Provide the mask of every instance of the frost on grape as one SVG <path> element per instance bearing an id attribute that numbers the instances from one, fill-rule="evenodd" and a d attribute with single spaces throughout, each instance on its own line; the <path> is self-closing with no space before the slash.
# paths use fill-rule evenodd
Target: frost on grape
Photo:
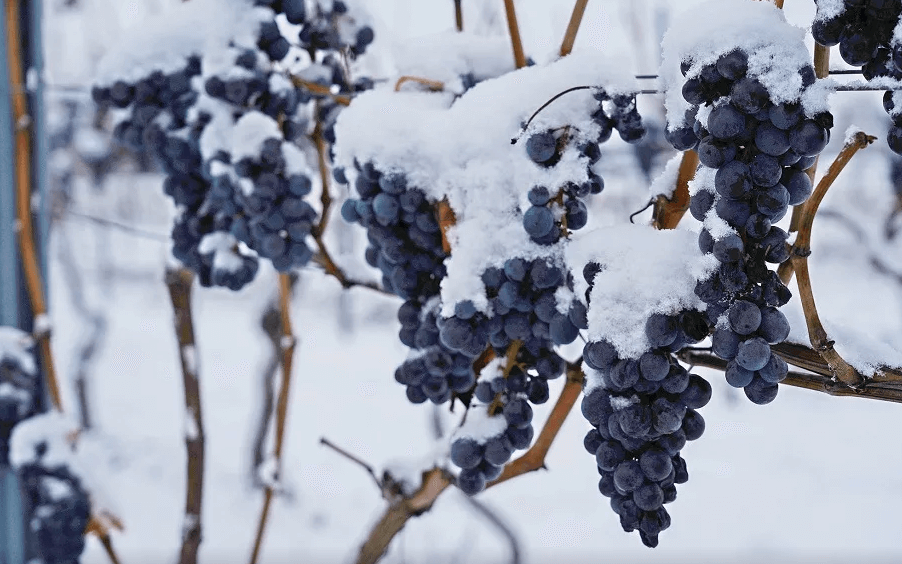
<path id="1" fill-rule="evenodd" d="M 703 255 L 699 250 L 693 232 L 678 230 L 659 231 L 647 226 L 628 225 L 600 229 L 572 245 L 570 251 L 570 263 L 577 269 L 590 262 L 598 262 L 603 268 L 594 278 L 594 285 L 590 295 L 588 341 L 606 341 L 614 345 L 620 358 L 637 358 L 651 348 L 645 330 L 645 321 L 655 313 L 670 315 L 686 310 L 704 310 L 706 305 L 694 294 L 696 281 L 707 278 L 718 264 L 712 255 Z M 578 294 L 585 291 L 589 284 L 579 280 L 574 291 Z M 615 245 L 597 245 L 597 240 L 616 241 Z"/>
<path id="2" fill-rule="evenodd" d="M 782 11 L 769 2 L 751 2 L 743 0 L 717 0 L 704 3 L 674 19 L 662 43 L 663 57 L 660 73 L 662 83 L 666 90 L 665 102 L 668 118 L 668 129 L 672 131 L 686 124 L 685 113 L 692 106 L 682 97 L 680 89 L 684 79 L 680 72 L 680 65 L 684 60 L 692 63 L 685 77 L 691 78 L 698 75 L 703 66 L 712 64 L 723 54 L 740 49 L 749 54 L 749 74 L 756 76 L 767 89 L 774 103 L 801 102 L 806 114 L 811 116 L 828 110 L 827 99 L 834 85 L 833 80 L 821 80 L 804 90 L 799 70 L 810 65 L 811 56 L 805 45 L 805 30 L 788 24 Z"/>
<path id="3" fill-rule="evenodd" d="M 354 163 L 373 162 L 381 171 L 404 170 L 410 184 L 423 188 L 431 202 L 447 199 L 456 215 L 456 225 L 447 232 L 454 253 L 446 262 L 448 273 L 441 286 L 444 317 L 452 314 L 455 303 L 470 299 L 479 310 L 485 312 L 488 305 L 480 274 L 491 266 L 501 267 L 506 259 L 518 257 L 528 260 L 543 257 L 559 265 L 564 243 L 546 246 L 535 244 L 522 227 L 522 211 L 529 207 L 527 193 L 534 185 L 559 186 L 567 181 L 586 182 L 587 159 L 574 150 L 566 151 L 554 167 L 540 167 L 530 160 L 523 146 L 529 133 L 570 126 L 574 141 L 596 138 L 599 127 L 589 118 L 597 105 L 590 90 L 575 92 L 540 112 L 517 144 L 510 144 L 530 115 L 553 96 L 570 87 L 582 85 L 603 85 L 609 94 L 636 92 L 633 78 L 595 52 L 578 53 L 544 67 L 528 67 L 478 84 L 455 101 L 451 95 L 416 92 L 396 93 L 388 87 L 361 95 L 339 118 L 337 125 L 336 163 L 351 171 Z"/>

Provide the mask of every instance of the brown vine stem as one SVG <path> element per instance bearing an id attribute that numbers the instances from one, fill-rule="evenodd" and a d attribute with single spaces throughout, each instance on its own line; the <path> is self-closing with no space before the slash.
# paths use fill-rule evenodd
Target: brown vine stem
<path id="1" fill-rule="evenodd" d="M 840 397 L 853 397 L 898 403 L 902 403 L 902 375 L 896 371 L 892 374 L 883 373 L 870 379 L 858 388 L 852 388 L 834 379 L 829 368 L 816 351 L 805 347 L 783 343 L 773 347 L 774 351 L 790 364 L 810 370 L 816 368 L 815 372 L 804 372 L 790 371 L 787 377 L 781 384 L 796 387 Z M 708 367 L 723 371 L 727 366 L 727 362 L 710 353 L 687 350 L 680 353 L 680 359 L 691 365 Z M 791 350 L 787 354 L 785 348 L 808 351 L 800 357 L 798 351 Z M 806 359 L 806 355 L 815 357 Z"/>
<path id="2" fill-rule="evenodd" d="M 589 0 L 577 0 L 574 7 L 559 53 L 561 57 L 569 55 L 572 51 L 575 41 L 578 32 Z"/>
<path id="3" fill-rule="evenodd" d="M 455 19 L 456 29 L 459 33 L 463 31 L 463 19 L 462 0 L 454 0 L 455 8 Z"/>
<path id="4" fill-rule="evenodd" d="M 397 495 L 389 498 L 389 506 L 372 530 L 361 548 L 356 560 L 356 564 L 374 564 L 382 558 L 392 540 L 403 528 L 410 519 L 421 515 L 430 509 L 440 494 L 453 484 L 454 477 L 441 468 L 434 468 L 424 472 L 420 488 L 410 496 Z M 488 484 L 487 489 L 517 476 L 543 468 L 546 455 L 581 392 L 583 377 L 580 367 L 582 359 L 567 365 L 567 382 L 533 446 L 520 457 L 509 464 L 498 479 Z"/>
<path id="5" fill-rule="evenodd" d="M 545 469 L 545 459 L 564 422 L 574 406 L 581 393 L 584 379 L 580 366 L 582 362 L 581 357 L 578 361 L 568 364 L 566 372 L 567 381 L 549 417 L 536 440 L 527 452 L 507 465 L 501 475 L 494 481 L 488 484 L 487 488 L 497 485 L 520 475 L 541 469 Z"/>
<path id="6" fill-rule="evenodd" d="M 392 295 L 376 284 L 371 282 L 358 281 L 350 278 L 335 262 L 324 240 L 324 235 L 328 224 L 332 201 L 330 189 L 330 176 L 327 158 L 327 147 L 322 135 L 322 124 L 318 121 L 311 137 L 317 152 L 319 170 L 322 188 L 321 199 L 321 216 L 319 222 L 312 231 L 312 235 L 318 246 L 318 252 L 313 261 L 320 265 L 326 273 L 336 279 L 345 290 L 357 286 L 367 288 L 374 291 L 388 295 Z"/>
<path id="7" fill-rule="evenodd" d="M 819 205 L 837 177 L 856 153 L 877 139 L 862 132 L 858 132 L 848 140 L 815 189 L 813 194 L 804 205 L 799 221 L 798 234 L 791 253 L 791 260 L 796 274 L 800 297 L 806 319 L 809 336 L 812 346 L 824 359 L 837 379 L 849 386 L 858 387 L 863 381 L 862 376 L 839 355 L 822 324 L 816 308 L 808 266 L 808 257 L 811 253 L 810 247 L 813 224 Z"/>
<path id="8" fill-rule="evenodd" d="M 313 82 L 305 80 L 293 75 L 289 75 L 289 77 L 295 87 L 307 89 L 309 91 L 314 94 L 329 97 L 337 103 L 344 106 L 349 106 L 351 102 L 351 97 L 344 95 L 334 94 L 329 87 Z"/>
<path id="9" fill-rule="evenodd" d="M 445 86 L 444 82 L 415 76 L 406 75 L 400 77 L 396 83 L 394 88 L 395 92 L 399 92 L 404 83 L 413 82 L 426 86 L 430 91 L 443 91 Z"/>
<path id="10" fill-rule="evenodd" d="M 830 52 L 829 48 L 815 43 L 814 60 L 815 76 L 820 79 L 829 77 L 829 62 Z M 788 285 L 792 278 L 793 274 L 793 261 L 790 259 L 780 265 L 777 272 L 781 280 L 784 284 Z M 805 203 L 794 206 L 790 222 L 789 233 L 798 231 Z M 817 158 L 810 168 L 806 171 L 812 184 L 814 184 L 819 158 Z"/>
<path id="11" fill-rule="evenodd" d="M 39 262 L 35 243 L 30 204 L 31 198 L 31 121 L 27 106 L 27 91 L 23 89 L 14 89 L 12 100 L 15 135 L 15 179 L 19 244 L 23 274 L 30 299 L 34 319 L 45 318 L 47 311 Z M 23 43 L 20 33 L 20 13 L 18 0 L 7 0 L 5 14 L 6 18 L 8 79 L 10 84 L 21 84 L 25 83 L 22 56 Z M 35 331 L 35 338 L 39 346 L 49 396 L 55 410 L 62 411 L 61 395 L 50 344 L 50 331 Z"/>
<path id="12" fill-rule="evenodd" d="M 204 432 L 195 337 L 191 304 L 193 274 L 188 269 L 168 269 L 165 278 L 174 313 L 174 323 L 178 346 L 184 386 L 186 418 L 186 427 L 185 438 L 187 458 L 185 509 L 179 564 L 196 564 L 202 536 L 202 508 L 204 473 Z"/>
<path id="13" fill-rule="evenodd" d="M 519 27 L 517 20 L 514 0 L 504 0 L 506 15 L 513 51 L 515 66 L 518 70 L 526 66 L 526 60 L 522 44 Z"/>
<path id="14" fill-rule="evenodd" d="M 437 204 L 437 217 L 441 232 L 442 242 L 442 246 L 445 253 L 451 253 L 451 246 L 448 237 L 448 230 L 456 224 L 456 216 L 447 199 L 444 199 Z"/>
<path id="15" fill-rule="evenodd" d="M 273 458 L 275 463 L 274 480 L 279 480 L 282 453 L 283 449 L 289 397 L 293 356 L 296 345 L 296 339 L 293 332 L 290 316 L 291 282 L 289 274 L 279 274 L 279 300 L 282 332 L 281 341 L 281 349 L 282 379 L 277 402 L 275 417 L 276 421 Z M 263 504 L 250 560 L 250 564 L 255 564 L 259 557 L 269 513 L 274 494 L 275 483 L 267 483 L 265 487 Z"/>
<path id="16" fill-rule="evenodd" d="M 688 184 L 693 178 L 699 162 L 698 154 L 694 150 L 684 151 L 678 174 L 676 189 L 670 199 L 660 195 L 656 200 L 653 215 L 653 228 L 658 229 L 675 229 L 689 208 L 690 200 Z"/>

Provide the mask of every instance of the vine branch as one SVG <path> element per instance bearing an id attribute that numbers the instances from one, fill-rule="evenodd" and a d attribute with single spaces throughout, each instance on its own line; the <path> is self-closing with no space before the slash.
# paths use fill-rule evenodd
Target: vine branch
<path id="1" fill-rule="evenodd" d="M 290 316 L 291 280 L 289 274 L 279 274 L 279 300 L 281 320 L 281 351 L 282 379 L 276 406 L 274 450 L 273 455 L 275 466 L 272 481 L 265 484 L 264 501 L 259 520 L 253 548 L 249 564 L 254 564 L 258 561 L 270 509 L 275 491 L 275 485 L 273 481 L 278 481 L 281 469 L 281 460 L 283 448 L 292 370 L 293 356 L 296 345 L 296 339 L 293 332 Z"/>
<path id="2" fill-rule="evenodd" d="M 45 318 L 47 310 L 39 261 L 35 242 L 31 211 L 31 120 L 27 106 L 27 91 L 16 89 L 12 95 L 15 143 L 15 164 L 14 177 L 16 193 L 17 217 L 19 224 L 18 237 L 23 275 L 29 296 L 35 321 Z M 5 13 L 6 18 L 8 79 L 10 84 L 24 84 L 24 77 L 22 54 L 22 39 L 20 33 L 20 13 L 18 1 L 6 0 Z M 62 411 L 61 393 L 51 349 L 49 331 L 35 331 L 35 337 L 40 349 L 47 391 L 54 409 Z"/>
<path id="3" fill-rule="evenodd" d="M 288 75 L 293 85 L 298 88 L 303 88 L 316 95 L 329 97 L 330 98 L 337 103 L 343 106 L 349 106 L 352 100 L 350 96 L 334 94 L 329 87 L 314 82 L 308 81 L 294 75 Z"/>
<path id="4" fill-rule="evenodd" d="M 580 27 L 588 1 L 589 0 L 576 0 L 576 1 L 559 53 L 561 57 L 569 55 L 572 51 L 578 31 Z"/>
<path id="5" fill-rule="evenodd" d="M 653 226 L 657 229 L 674 229 L 689 208 L 690 200 L 688 184 L 694 177 L 699 161 L 698 153 L 694 150 L 684 151 L 679 169 L 676 188 L 671 198 L 667 198 L 662 195 L 657 197 L 653 214 Z"/>
<path id="6" fill-rule="evenodd" d="M 506 16 L 511 40 L 515 66 L 518 70 L 526 66 L 526 60 L 523 48 L 515 9 L 514 0 L 504 0 Z"/>
<path id="7" fill-rule="evenodd" d="M 456 29 L 459 33 L 463 31 L 463 21 L 462 0 L 454 0 L 455 8 L 455 21 Z"/>
<path id="8" fill-rule="evenodd" d="M 822 324 L 816 308 L 808 265 L 808 257 L 811 253 L 810 245 L 813 222 L 819 206 L 827 192 L 837 177 L 856 153 L 877 139 L 862 132 L 858 132 L 848 140 L 802 209 L 799 219 L 798 234 L 791 253 L 791 261 L 796 274 L 800 297 L 805 316 L 810 340 L 813 347 L 824 359 L 837 379 L 849 386 L 857 388 L 863 381 L 863 377 L 839 355 Z"/>
<path id="9" fill-rule="evenodd" d="M 444 90 L 445 85 L 444 82 L 410 75 L 404 75 L 399 78 L 396 83 L 394 89 L 395 92 L 400 92 L 403 85 L 408 82 L 414 82 L 426 86 L 429 90 L 438 92 Z"/>
<path id="10" fill-rule="evenodd" d="M 202 540 L 202 507 L 205 459 L 205 444 L 198 368 L 191 302 L 193 275 L 188 269 L 168 269 L 165 278 L 174 313 L 174 322 L 183 379 L 186 424 L 185 437 L 187 456 L 185 510 L 179 564 L 196 564 L 200 544 Z"/>
<path id="11" fill-rule="evenodd" d="M 815 42 L 814 59 L 815 76 L 820 79 L 828 77 L 830 73 L 829 69 L 830 49 Z M 788 285 L 793 276 L 794 265 L 791 258 L 779 266 L 778 271 L 778 275 L 784 284 Z M 803 203 L 794 207 L 791 217 L 789 231 L 790 234 L 798 230 L 805 204 Z M 819 156 L 807 171 L 812 186 L 814 184 L 819 158 Z M 782 9 L 782 0 L 779 5 Z"/>

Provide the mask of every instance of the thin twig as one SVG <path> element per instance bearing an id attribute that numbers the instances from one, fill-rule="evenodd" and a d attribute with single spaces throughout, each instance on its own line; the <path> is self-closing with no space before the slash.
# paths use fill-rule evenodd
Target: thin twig
<path id="1" fill-rule="evenodd" d="M 293 75 L 289 75 L 289 77 L 295 87 L 307 89 L 309 91 L 314 94 L 322 96 L 327 96 L 337 103 L 344 106 L 349 106 L 352 100 L 350 96 L 334 94 L 329 87 L 314 82 L 308 81 Z"/>
<path id="2" fill-rule="evenodd" d="M 521 39 L 519 26 L 517 20 L 514 0 L 504 0 L 506 15 L 514 58 L 515 66 L 518 70 L 526 66 L 526 60 Z"/>
<path id="3" fill-rule="evenodd" d="M 800 298 L 805 316 L 810 340 L 812 345 L 829 365 L 832 373 L 842 382 L 854 388 L 862 383 L 863 378 L 835 349 L 820 320 L 815 303 L 808 266 L 808 257 L 811 253 L 810 245 L 813 222 L 820 204 L 832 184 L 854 155 L 861 149 L 874 142 L 876 138 L 859 131 L 845 145 L 815 189 L 812 195 L 805 204 L 799 220 L 798 234 L 791 253 L 793 267 L 796 272 Z"/>
<path id="4" fill-rule="evenodd" d="M 412 82 L 424 85 L 431 91 L 443 91 L 445 86 L 444 82 L 420 77 L 407 75 L 404 75 L 399 78 L 396 83 L 394 88 L 395 92 L 400 92 L 403 85 L 408 82 Z"/>
<path id="5" fill-rule="evenodd" d="M 175 333 L 177 338 L 184 390 L 185 415 L 186 419 L 185 440 L 187 455 L 186 486 L 184 519 L 179 564 L 196 564 L 202 536 L 202 509 L 205 457 L 205 443 L 199 379 L 198 363 L 191 305 L 193 274 L 188 269 L 171 269 L 166 271 L 166 284 L 169 292 L 174 314 Z"/>
<path id="6" fill-rule="evenodd" d="M 318 118 L 312 136 L 312 140 L 316 148 L 321 181 L 321 215 L 319 223 L 315 227 L 315 235 L 321 239 L 325 232 L 328 225 L 330 215 L 332 199 L 330 189 L 330 183 L 326 144 L 323 136 L 322 123 Z M 316 114 L 319 114 L 320 104 L 316 103 Z"/>
<path id="7" fill-rule="evenodd" d="M 114 229 L 139 237 L 160 241 L 169 241 L 171 236 L 161 233 L 157 233 L 133 227 L 123 223 L 71 210 L 67 210 L 66 215 L 93 223 L 102 227 Z"/>
<path id="8" fill-rule="evenodd" d="M 825 78 L 830 75 L 829 66 L 829 62 L 830 52 L 829 48 L 816 43 L 815 45 L 814 58 L 815 75 L 819 78 Z M 788 285 L 792 278 L 793 274 L 793 264 L 792 257 L 779 266 L 778 271 L 778 275 L 784 284 Z M 805 202 L 793 208 L 789 229 L 790 234 L 798 230 Z M 811 183 L 814 184 L 819 159 L 819 155 L 815 161 L 807 171 Z"/>
<path id="9" fill-rule="evenodd" d="M 690 200 L 688 184 L 694 177 L 699 160 L 697 152 L 693 150 L 684 151 L 679 169 L 676 188 L 670 199 L 663 196 L 658 197 L 653 215 L 653 226 L 657 229 L 674 229 L 689 208 Z"/>
<path id="10" fill-rule="evenodd" d="M 559 53 L 561 57 L 569 55 L 572 51 L 578 31 L 580 27 L 588 1 L 589 0 L 576 0 L 576 1 Z"/>
<path id="11" fill-rule="evenodd" d="M 282 379 L 276 407 L 275 441 L 273 455 L 275 463 L 274 481 L 279 479 L 287 416 L 293 358 L 296 342 L 293 332 L 290 316 L 291 281 L 288 274 L 279 274 L 279 297 L 282 332 L 281 342 L 282 350 Z M 267 523 L 270 508 L 274 494 L 274 484 L 268 483 L 265 488 L 263 504 L 250 560 L 250 564 L 255 564 L 258 560 Z"/>
<path id="12" fill-rule="evenodd" d="M 14 173 L 16 192 L 19 248 L 22 270 L 35 319 L 44 318 L 47 313 L 42 274 L 35 242 L 31 211 L 31 119 L 28 113 L 26 91 L 15 91 L 12 96 L 15 142 L 15 155 L 16 163 Z M 24 80 L 22 54 L 23 42 L 20 33 L 20 13 L 18 1 L 7 0 L 5 14 L 6 18 L 8 79 L 9 84 L 21 84 Z M 54 409 L 62 411 L 61 393 L 51 349 L 49 331 L 42 331 L 37 336 L 48 393 Z"/>
<path id="13" fill-rule="evenodd" d="M 258 471 L 265 460 L 266 438 L 269 432 L 275 403 L 275 397 L 274 380 L 277 376 L 281 362 L 281 324 L 278 291 L 275 298 L 270 300 L 261 316 L 260 325 L 271 344 L 271 354 L 261 374 L 261 386 L 262 400 L 257 417 L 257 423 L 252 444 L 252 452 L 251 479 L 255 486 L 264 486 Z"/>
<path id="14" fill-rule="evenodd" d="M 464 28 L 463 23 L 463 19 L 462 0 L 454 0 L 455 8 L 455 23 L 457 32 L 462 32 Z"/>
<path id="15" fill-rule="evenodd" d="M 499 515 L 485 504 L 474 497 L 464 495 L 464 500 L 480 514 L 488 520 L 507 540 L 511 550 L 510 564 L 520 564 L 521 560 L 521 550 L 519 540 L 510 527 L 503 521 Z"/>

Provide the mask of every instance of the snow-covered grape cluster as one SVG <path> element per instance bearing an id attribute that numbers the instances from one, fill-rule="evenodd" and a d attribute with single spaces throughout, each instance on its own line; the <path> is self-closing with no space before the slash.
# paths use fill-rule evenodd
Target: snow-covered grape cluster
<path id="1" fill-rule="evenodd" d="M 735 387 L 742 387 L 751 401 L 760 404 L 771 402 L 777 394 L 777 384 L 787 375 L 787 364 L 771 351 L 771 345 L 782 342 L 789 334 L 789 324 L 778 308 L 787 302 L 791 294 L 766 263 L 781 263 L 789 258 L 785 232 L 774 224 L 786 215 L 788 206 L 804 203 L 813 189 L 806 171 L 829 141 L 833 115 L 823 111 L 810 116 L 798 101 L 776 103 L 749 63 L 749 53 L 739 48 L 721 54 L 714 62 L 699 64 L 684 59 L 681 70 L 687 78 L 682 86 L 682 96 L 692 107 L 693 118 L 680 128 L 670 129 L 669 138 L 677 149 L 697 149 L 701 165 L 696 175 L 696 192 L 692 195 L 690 209 L 695 218 L 705 223 L 698 240 L 702 252 L 711 253 L 722 263 L 716 274 L 698 284 L 696 294 L 708 304 L 708 319 L 718 326 L 714 334 L 714 352 L 729 362 L 726 380 Z M 802 87 L 799 97 L 816 81 L 813 68 L 808 65 L 798 69 Z"/>
<path id="2" fill-rule="evenodd" d="M 17 469 L 25 503 L 32 509 L 32 515 L 29 525 L 36 541 L 38 551 L 44 563 L 64 563 L 77 562 L 85 547 L 85 534 L 90 518 L 90 502 L 89 497 L 80 480 L 65 466 L 47 467 L 39 463 L 27 463 Z"/>
<path id="3" fill-rule="evenodd" d="M 670 517 L 663 505 L 676 500 L 676 485 L 688 481 L 687 465 L 680 453 L 686 442 L 700 438 L 705 428 L 704 420 L 697 410 L 705 406 L 711 398 L 712 388 L 704 378 L 690 373 L 678 363 L 673 353 L 708 336 L 709 329 L 703 311 L 685 310 L 672 315 L 653 314 L 645 322 L 645 333 L 650 348 L 636 358 L 620 358 L 614 345 L 604 339 L 587 342 L 583 351 L 583 359 L 601 385 L 587 390 L 581 405 L 583 414 L 593 427 L 583 440 L 586 450 L 595 455 L 600 478 L 599 491 L 611 500 L 611 505 L 626 532 L 638 530 L 643 543 L 651 548 L 658 544 L 658 534 L 670 526 Z M 597 263 L 589 263 L 583 272 L 591 293 L 595 275 L 603 268 Z"/>
<path id="4" fill-rule="evenodd" d="M 341 53 L 361 54 L 372 40 L 372 29 L 356 21 L 341 1 L 329 2 L 327 7 L 298 0 L 257 0 L 234 18 L 241 20 L 229 41 L 193 47 L 183 68 L 166 73 L 153 67 L 142 77 L 133 72 L 93 88 L 95 102 L 125 110 L 125 116 L 116 127 L 116 138 L 135 149 L 149 150 L 160 162 L 166 175 L 164 190 L 180 209 L 172 230 L 173 255 L 197 273 L 201 284 L 240 289 L 257 275 L 259 256 L 270 260 L 277 270 L 286 271 L 307 265 L 313 255 L 311 236 L 319 214 L 305 199 L 314 188 L 304 150 L 314 151 L 307 140 L 312 119 L 320 122 L 318 133 L 328 142 L 334 142 L 333 122 L 341 106 L 332 102 L 332 89 L 348 94 L 371 86 L 372 82 L 362 78 L 350 87 Z M 293 48 L 307 58 L 297 85 L 288 77 L 286 58 Z M 315 96 L 300 84 L 314 82 L 323 87 Z M 298 29 L 298 39 L 292 42 L 280 29 Z M 280 28 L 281 17 L 289 24 Z"/>
<path id="5" fill-rule="evenodd" d="M 588 222 L 588 209 L 584 200 L 587 196 L 601 193 L 604 188 L 603 178 L 592 169 L 601 157 L 600 145 L 608 140 L 615 128 L 626 142 L 639 142 L 645 133 L 645 128 L 636 107 L 635 95 L 625 94 L 610 95 L 602 88 L 593 89 L 593 98 L 597 103 L 597 107 L 591 117 L 598 130 L 597 137 L 570 144 L 571 126 L 532 133 L 525 142 L 525 149 L 530 159 L 541 167 L 552 168 L 562 160 L 571 158 L 568 152 L 587 159 L 587 181 L 580 183 L 568 181 L 559 186 L 538 185 L 531 188 L 528 195 L 531 206 L 523 215 L 524 228 L 534 242 L 545 245 L 555 244 L 568 231 L 580 230 Z M 556 213 L 556 208 L 562 208 L 562 213 Z"/>
<path id="6" fill-rule="evenodd" d="M 902 37 L 898 28 L 902 11 L 902 2 L 882 0 L 815 0 L 817 11 L 811 30 L 815 41 L 824 46 L 839 46 L 839 53 L 847 64 L 861 68 L 863 76 L 868 80 L 881 77 L 887 77 L 897 80 L 902 79 Z M 902 100 L 897 91 L 887 91 L 883 98 L 884 107 L 893 122 L 887 137 L 888 146 L 897 154 L 902 154 Z"/>
<path id="7" fill-rule="evenodd" d="M 9 441 L 13 428 L 20 422 L 36 413 L 39 408 L 38 387 L 38 375 L 34 352 L 34 343 L 30 336 L 16 328 L 0 326 L 0 464 L 5 464 L 9 451 Z"/>

